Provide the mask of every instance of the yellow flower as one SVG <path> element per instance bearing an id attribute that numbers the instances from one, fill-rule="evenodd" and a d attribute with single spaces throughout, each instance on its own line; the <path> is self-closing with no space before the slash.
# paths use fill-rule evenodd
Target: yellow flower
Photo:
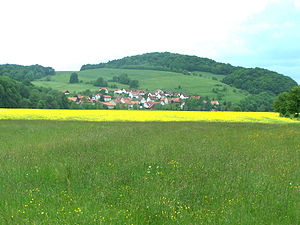
<path id="1" fill-rule="evenodd" d="M 268 112 L 218 112 L 196 111 L 155 111 L 113 110 L 70 110 L 38 109 L 0 109 L 0 119 L 17 119 L 34 120 L 38 119 L 53 120 L 68 120 L 91 121 L 198 121 L 221 122 L 248 122 L 271 123 L 300 123 L 300 122 L 292 119 L 280 117 L 278 113 Z M 39 191 L 37 187 L 35 191 Z"/>

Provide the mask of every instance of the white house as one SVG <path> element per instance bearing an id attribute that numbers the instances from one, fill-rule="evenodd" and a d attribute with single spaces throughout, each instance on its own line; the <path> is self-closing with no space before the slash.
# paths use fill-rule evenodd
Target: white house
<path id="1" fill-rule="evenodd" d="M 107 102 L 111 101 L 111 96 L 109 95 L 104 95 L 103 98 L 104 96 L 104 101 Z"/>
<path id="2" fill-rule="evenodd" d="M 180 97 L 180 99 L 184 100 L 189 98 L 189 96 L 185 94 L 181 94 Z"/>
<path id="3" fill-rule="evenodd" d="M 95 96 L 95 99 L 98 100 L 100 99 L 102 94 L 101 93 L 97 93 Z"/>
<path id="4" fill-rule="evenodd" d="M 148 96 L 147 101 L 148 102 L 153 102 L 158 99 L 154 96 Z"/>
<path id="5" fill-rule="evenodd" d="M 114 94 L 122 94 L 124 92 L 120 89 L 114 89 Z"/>

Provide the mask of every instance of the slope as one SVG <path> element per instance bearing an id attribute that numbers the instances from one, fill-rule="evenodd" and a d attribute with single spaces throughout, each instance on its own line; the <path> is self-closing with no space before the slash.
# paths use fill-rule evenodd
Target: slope
<path id="1" fill-rule="evenodd" d="M 231 87 L 230 86 L 220 82 L 220 81 L 225 76 L 221 75 L 217 75 L 205 72 L 198 72 L 188 76 L 180 73 L 161 71 L 149 70 L 123 69 L 102 68 L 98 69 L 85 70 L 78 72 L 79 79 L 83 82 L 76 84 L 70 84 L 69 79 L 72 72 L 57 72 L 55 76 L 51 76 L 50 82 L 45 78 L 32 82 L 38 86 L 50 87 L 57 90 L 62 90 L 67 89 L 71 92 L 81 92 L 87 89 L 92 91 L 96 91 L 100 88 L 89 83 L 95 80 L 99 77 L 102 77 L 106 80 L 111 80 L 113 76 L 118 76 L 125 72 L 131 80 L 132 79 L 138 80 L 140 85 L 138 89 L 144 89 L 150 91 L 157 89 L 169 90 L 171 91 L 185 93 L 192 95 L 196 95 L 207 96 L 211 98 L 220 99 L 221 94 L 223 96 L 223 100 L 230 101 L 237 103 L 247 95 L 247 92 Z M 115 85 L 119 88 L 127 88 L 129 86 L 113 82 L 108 82 L 108 86 Z"/>

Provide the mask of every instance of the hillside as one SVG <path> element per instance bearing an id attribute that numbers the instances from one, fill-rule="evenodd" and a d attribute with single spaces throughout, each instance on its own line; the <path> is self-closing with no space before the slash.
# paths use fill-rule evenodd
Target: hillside
<path id="1" fill-rule="evenodd" d="M 235 67 L 229 64 L 220 63 L 210 59 L 193 56 L 164 52 L 162 53 L 156 52 L 139 55 L 132 56 L 110 61 L 106 63 L 93 64 L 82 65 L 81 71 L 90 69 L 101 68 L 115 68 L 138 69 L 148 69 L 164 71 L 170 71 L 182 73 L 189 76 L 191 72 L 198 71 L 226 75 L 226 77 L 223 82 L 230 85 L 247 91 L 251 93 L 256 94 L 263 92 L 272 92 L 275 96 L 282 92 L 287 92 L 298 84 L 291 78 L 266 69 L 256 68 L 251 68 Z"/>
<path id="2" fill-rule="evenodd" d="M 224 75 L 217 75 L 205 72 L 198 72 L 191 76 L 187 76 L 180 73 L 161 71 L 149 70 L 123 69 L 101 68 L 99 69 L 85 70 L 78 72 L 79 80 L 82 80 L 82 83 L 74 84 L 69 84 L 69 79 L 72 72 L 56 72 L 56 75 L 51 77 L 50 81 L 44 78 L 32 83 L 38 86 L 50 87 L 57 90 L 62 90 L 66 89 L 72 92 L 80 92 L 89 89 L 92 91 L 96 91 L 100 88 L 90 84 L 91 81 L 95 81 L 98 77 L 102 77 L 106 80 L 111 80 L 114 76 L 118 76 L 126 72 L 129 78 L 139 81 L 139 89 L 143 89 L 151 91 L 158 89 L 168 90 L 170 91 L 186 93 L 192 95 L 197 95 L 206 96 L 217 99 L 221 95 L 223 96 L 223 100 L 230 101 L 237 103 L 246 97 L 247 92 L 231 87 L 230 86 L 220 82 L 224 77 Z M 128 88 L 128 85 L 112 82 L 108 82 L 108 86 L 115 85 L 119 88 Z M 179 85 L 181 89 L 178 89 Z"/>

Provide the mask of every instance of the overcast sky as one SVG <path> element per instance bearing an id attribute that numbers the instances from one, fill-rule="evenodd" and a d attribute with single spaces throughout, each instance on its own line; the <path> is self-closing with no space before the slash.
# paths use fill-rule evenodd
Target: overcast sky
<path id="1" fill-rule="evenodd" d="M 267 68 L 292 77 L 300 84 L 300 0 L 164 0 L 41 0 L 0 0 L 0 64 L 9 63 L 26 65 L 39 64 L 52 67 L 58 70 L 79 70 L 82 64 L 105 62 L 110 60 L 148 52 L 165 51 L 207 57 L 219 61 L 247 67 L 260 67 Z"/>

